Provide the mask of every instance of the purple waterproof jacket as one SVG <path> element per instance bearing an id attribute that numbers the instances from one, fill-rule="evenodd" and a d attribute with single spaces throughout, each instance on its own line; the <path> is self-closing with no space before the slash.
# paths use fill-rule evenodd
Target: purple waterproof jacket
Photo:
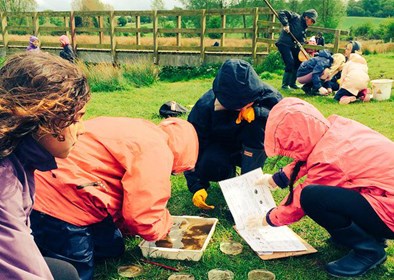
<path id="1" fill-rule="evenodd" d="M 33 173 L 35 169 L 45 171 L 56 168 L 56 164 L 53 156 L 38 144 L 31 136 L 27 136 L 20 142 L 15 150 L 10 156 L 0 159 L 0 279 L 24 280 L 53 279 L 50 271 L 45 261 L 33 239 L 29 225 L 29 215 L 33 205 L 35 189 Z"/>
<path id="2" fill-rule="evenodd" d="M 34 45 L 33 42 L 37 40 L 40 40 L 35 36 L 30 36 L 28 48 L 27 46 L 26 50 L 29 51 L 37 51 L 41 49 L 39 47 Z"/>

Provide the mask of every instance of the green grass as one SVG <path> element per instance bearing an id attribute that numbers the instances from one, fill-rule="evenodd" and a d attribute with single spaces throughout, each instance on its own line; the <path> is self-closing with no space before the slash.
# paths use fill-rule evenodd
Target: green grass
<path id="1" fill-rule="evenodd" d="M 376 28 L 382 23 L 389 20 L 394 21 L 394 19 L 392 18 L 387 18 L 367 17 L 343 17 L 340 21 L 338 27 L 336 28 L 343 30 L 349 30 L 351 26 L 352 27 L 358 27 L 367 24 L 367 23 L 372 25 L 372 27 Z"/>
<path id="2" fill-rule="evenodd" d="M 325 231 L 308 218 L 304 218 L 299 222 L 291 226 L 293 230 L 318 250 L 318 254 L 267 261 L 261 260 L 238 235 L 233 229 L 233 222 L 231 215 L 218 185 L 214 183 L 209 191 L 208 203 L 213 204 L 217 207 L 212 211 L 201 211 L 193 206 L 191 200 L 192 195 L 187 189 L 185 180 L 183 176 L 172 176 L 172 196 L 168 205 L 172 215 L 205 215 L 218 218 L 219 222 L 210 244 L 199 262 L 158 259 L 153 260 L 179 268 L 182 272 L 193 274 L 197 280 L 207 279 L 208 271 L 215 268 L 227 269 L 233 271 L 237 280 L 245 280 L 249 271 L 253 269 L 267 269 L 275 273 L 278 279 L 320 280 L 331 279 L 324 270 L 324 264 L 339 257 L 347 252 L 328 245 L 325 241 L 328 235 Z M 160 120 L 158 112 L 160 105 L 169 100 L 174 100 L 190 108 L 200 96 L 211 87 L 212 79 L 205 79 L 174 83 L 160 82 L 149 88 L 134 89 L 128 92 L 94 93 L 91 101 L 88 107 L 87 118 L 104 115 L 147 118 L 158 124 Z M 359 103 L 342 106 L 329 97 L 308 97 L 299 90 L 291 92 L 282 92 L 285 97 L 293 96 L 304 99 L 316 106 L 326 116 L 337 114 L 354 119 L 378 131 L 393 140 L 394 136 L 393 124 L 394 120 L 394 97 L 393 92 L 390 100 L 381 102 Z M 117 275 L 117 267 L 121 265 L 139 264 L 144 267 L 145 272 L 137 279 L 163 280 L 168 278 L 171 272 L 138 261 L 142 256 L 137 244 L 142 240 L 138 238 L 128 238 L 127 243 L 127 250 L 123 258 L 107 260 L 96 265 L 95 279 L 101 280 L 116 279 L 124 279 Z M 381 77 L 394 78 L 394 53 L 390 54 L 367 56 L 371 79 Z M 387 250 L 388 260 L 381 266 L 366 274 L 362 279 L 394 279 L 394 242 L 390 242 L 390 246 Z M 243 252 L 237 256 L 230 256 L 222 254 L 219 249 L 220 241 L 233 240 L 240 242 L 245 246 Z M 280 87 L 281 77 L 274 74 L 272 79 L 264 81 L 276 87 Z M 274 162 L 271 158 L 264 167 L 265 172 L 275 172 Z M 287 190 L 274 192 L 274 196 L 277 202 L 286 194 Z"/>

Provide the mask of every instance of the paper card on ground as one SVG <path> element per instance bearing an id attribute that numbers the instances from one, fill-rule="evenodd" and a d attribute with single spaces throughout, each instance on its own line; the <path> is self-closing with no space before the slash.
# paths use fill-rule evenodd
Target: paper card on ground
<path id="1" fill-rule="evenodd" d="M 261 168 L 260 168 L 239 176 L 218 182 L 222 191 L 236 224 L 237 231 L 252 248 L 255 251 L 259 253 L 301 251 L 307 249 L 293 232 L 287 226 L 278 227 L 262 226 L 261 223 L 267 212 L 276 205 L 268 186 L 258 185 L 256 183 L 263 175 Z"/>

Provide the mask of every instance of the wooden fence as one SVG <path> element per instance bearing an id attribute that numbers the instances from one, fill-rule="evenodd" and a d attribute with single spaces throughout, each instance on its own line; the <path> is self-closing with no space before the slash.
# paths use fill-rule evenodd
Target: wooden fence
<path id="1" fill-rule="evenodd" d="M 187 59 L 182 62 L 178 61 L 172 64 L 199 64 L 213 61 L 208 57 L 217 57 L 222 60 L 227 57 L 241 56 L 250 58 L 253 62 L 257 62 L 275 48 L 274 43 L 281 30 L 281 25 L 269 8 L 258 8 L 195 10 L 121 11 L 107 11 L 85 12 L 78 11 L 64 12 L 5 13 L 1 13 L 1 37 L 2 56 L 21 50 L 27 46 L 26 39 L 22 40 L 14 33 L 23 33 L 38 36 L 41 41 L 41 49 L 52 51 L 60 51 L 58 36 L 48 39 L 44 34 L 66 34 L 70 36 L 72 47 L 83 60 L 92 60 L 92 52 L 100 59 L 116 63 L 132 57 L 132 54 L 147 55 L 157 64 L 171 64 L 162 60 L 166 55 L 177 56 L 193 56 L 193 60 Z M 312 27 L 308 30 L 314 33 L 320 31 L 324 34 L 333 34 L 334 38 L 333 43 L 323 47 L 335 52 L 340 51 L 341 35 L 348 35 L 347 31 L 316 27 Z M 225 21 L 229 18 L 239 17 L 242 27 L 228 27 Z M 220 28 L 207 28 L 207 21 L 213 17 L 220 18 Z M 232 35 L 248 39 L 237 45 L 227 45 Z M 48 22 L 52 17 L 62 22 L 62 26 L 48 26 L 40 22 Z M 118 21 L 119 17 L 126 17 L 132 20 L 129 26 L 119 26 Z M 185 26 L 184 19 L 193 18 L 199 27 L 190 28 Z M 218 38 L 216 46 L 211 45 L 210 34 L 216 34 Z M 95 22 L 95 27 L 90 27 L 81 26 L 81 21 Z M 141 18 L 148 18 L 151 23 L 148 27 L 141 24 Z M 162 44 L 163 38 L 173 38 L 172 45 Z M 184 41 L 192 36 L 197 43 L 187 45 Z M 171 18 L 174 25 L 169 29 L 165 24 Z M 143 38 L 151 37 L 151 42 L 144 42 Z M 313 49 L 323 49 L 319 46 L 312 46 Z M 91 38 L 86 41 L 86 33 Z M 85 36 L 85 40 L 79 39 Z"/>

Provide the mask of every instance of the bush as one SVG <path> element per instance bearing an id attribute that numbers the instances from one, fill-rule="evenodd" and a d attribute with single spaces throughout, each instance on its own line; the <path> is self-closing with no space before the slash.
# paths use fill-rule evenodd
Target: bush
<path id="1" fill-rule="evenodd" d="M 384 42 L 391 42 L 394 38 L 394 21 L 392 21 L 385 24 L 382 26 L 383 32 L 383 38 Z"/>
<path id="2" fill-rule="evenodd" d="M 207 28 L 221 28 L 221 17 L 217 16 L 212 16 L 208 18 L 207 24 Z M 212 39 L 217 39 L 221 38 L 222 34 L 220 33 L 208 33 L 208 37 Z"/>
<path id="3" fill-rule="evenodd" d="M 159 78 L 159 68 L 152 63 L 147 59 L 142 59 L 133 61 L 129 63 L 122 65 L 123 72 L 123 76 L 127 82 L 130 82 L 133 86 L 138 87 L 150 86 L 157 82 Z"/>
<path id="4" fill-rule="evenodd" d="M 265 58 L 261 64 L 256 66 L 255 69 L 257 73 L 261 73 L 265 71 L 268 72 L 277 72 L 284 69 L 284 64 L 281 56 L 279 52 L 277 51 L 271 51 Z"/>
<path id="5" fill-rule="evenodd" d="M 355 28 L 354 33 L 354 34 L 356 37 L 360 37 L 369 38 L 372 33 L 373 35 L 373 28 L 371 24 L 372 23 L 367 23 Z"/>

